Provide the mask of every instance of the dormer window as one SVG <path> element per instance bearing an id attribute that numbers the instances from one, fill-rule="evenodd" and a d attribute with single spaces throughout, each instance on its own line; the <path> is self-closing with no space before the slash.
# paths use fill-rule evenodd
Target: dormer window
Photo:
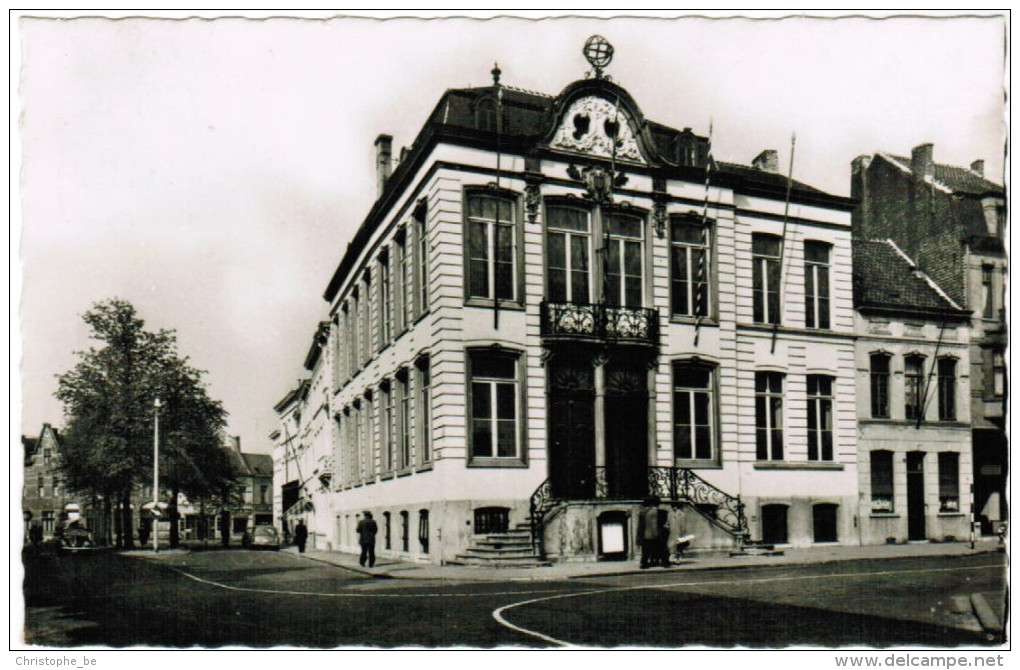
<path id="1" fill-rule="evenodd" d="M 485 98 L 480 100 L 476 108 L 475 115 L 476 128 L 481 131 L 490 132 L 496 132 L 498 129 L 498 117 L 496 101 L 490 98 Z"/>

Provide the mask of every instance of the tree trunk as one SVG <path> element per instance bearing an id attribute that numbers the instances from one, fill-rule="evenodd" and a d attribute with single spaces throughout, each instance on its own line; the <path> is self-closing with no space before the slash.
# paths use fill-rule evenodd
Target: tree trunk
<path id="1" fill-rule="evenodd" d="M 112 510 L 109 492 L 105 492 L 103 498 L 101 524 L 101 535 L 103 539 L 103 544 L 109 547 L 112 543 Z"/>
<path id="2" fill-rule="evenodd" d="M 134 544 L 131 503 L 130 488 L 125 491 L 123 496 L 122 511 L 122 521 L 121 525 L 124 533 L 124 548 L 129 549 L 134 549 Z"/>
<path id="3" fill-rule="evenodd" d="M 115 539 L 114 546 L 117 548 L 123 548 L 123 533 L 122 526 L 123 516 L 121 510 L 121 505 L 117 504 L 111 508 L 112 519 L 113 523 L 113 530 Z"/>
<path id="4" fill-rule="evenodd" d="M 174 482 L 171 493 L 171 498 L 168 509 L 170 524 L 169 542 L 171 548 L 178 548 L 180 540 L 179 535 L 178 506 L 177 502 L 179 492 L 177 483 Z"/>

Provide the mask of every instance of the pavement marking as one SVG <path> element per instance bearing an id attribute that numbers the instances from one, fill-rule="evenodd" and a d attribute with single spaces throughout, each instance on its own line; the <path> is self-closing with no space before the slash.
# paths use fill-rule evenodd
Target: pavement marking
<path id="1" fill-rule="evenodd" d="M 726 585 L 733 584 L 735 580 L 721 580 L 673 582 L 593 589 L 587 591 L 534 598 L 501 606 L 492 612 L 493 618 L 500 624 L 515 631 L 555 645 L 566 647 L 579 646 L 550 636 L 535 630 L 527 629 L 509 622 L 502 614 L 506 611 L 527 605 L 561 599 L 598 594 L 643 590 L 676 588 L 680 587 Z M 738 584 L 755 584 L 777 582 L 814 580 L 835 578 L 889 576 L 907 573 L 932 573 L 990 569 L 1003 570 L 1003 565 L 988 565 L 951 568 L 934 568 L 841 573 L 739 580 Z"/>
<path id="2" fill-rule="evenodd" d="M 276 589 L 268 589 L 233 586 L 206 579 L 171 566 L 166 566 L 171 570 L 197 582 L 233 591 L 279 595 L 312 596 L 336 598 L 447 598 L 470 597 L 508 596 L 548 593 L 562 593 L 562 589 L 552 589 L 496 592 L 486 593 L 416 593 L 412 594 L 388 593 L 354 593 L 348 592 L 330 593 Z"/>

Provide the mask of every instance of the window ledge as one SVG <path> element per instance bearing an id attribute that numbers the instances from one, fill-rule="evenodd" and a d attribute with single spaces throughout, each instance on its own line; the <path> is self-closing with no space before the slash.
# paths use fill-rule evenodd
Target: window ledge
<path id="1" fill-rule="evenodd" d="M 901 515 L 894 513 L 879 513 L 873 512 L 869 515 L 871 519 L 897 519 L 901 518 Z"/>
<path id="2" fill-rule="evenodd" d="M 962 512 L 937 512 L 937 516 L 941 518 L 946 517 L 962 517 L 967 516 Z"/>
<path id="3" fill-rule="evenodd" d="M 722 464 L 715 461 L 691 459 L 675 459 L 674 466 L 690 469 L 722 469 Z"/>
<path id="4" fill-rule="evenodd" d="M 427 462 L 429 463 L 420 464 L 415 467 L 414 471 L 417 473 L 427 472 L 433 470 L 433 462 Z"/>
<path id="5" fill-rule="evenodd" d="M 671 314 L 669 318 L 670 323 L 673 324 L 696 325 L 698 322 L 698 317 L 682 315 Z M 700 322 L 702 326 L 707 326 L 714 327 L 719 325 L 718 319 L 711 317 L 704 317 Z"/>
<path id="6" fill-rule="evenodd" d="M 482 307 L 492 309 L 495 307 L 495 302 L 493 299 L 472 297 L 465 298 L 465 305 L 471 307 Z M 525 307 L 520 303 L 516 301 L 504 300 L 500 300 L 498 305 L 500 310 L 517 311 L 524 311 Z"/>
<path id="7" fill-rule="evenodd" d="M 406 477 L 410 475 L 414 472 L 411 468 L 404 468 L 399 471 L 396 474 L 397 477 Z"/>
<path id="8" fill-rule="evenodd" d="M 380 481 L 384 481 L 388 480 L 393 479 L 395 475 L 392 471 L 388 471 L 390 472 L 382 473 L 379 477 Z"/>
<path id="9" fill-rule="evenodd" d="M 466 464 L 468 468 L 526 468 L 529 466 L 519 458 L 503 458 L 485 457 L 483 458 L 474 458 L 470 460 Z"/>
<path id="10" fill-rule="evenodd" d="M 805 461 L 801 462 L 772 461 L 757 461 L 753 464 L 755 469 L 764 470 L 843 470 L 845 466 L 841 463 L 829 462 L 820 461 L 816 462 Z"/>

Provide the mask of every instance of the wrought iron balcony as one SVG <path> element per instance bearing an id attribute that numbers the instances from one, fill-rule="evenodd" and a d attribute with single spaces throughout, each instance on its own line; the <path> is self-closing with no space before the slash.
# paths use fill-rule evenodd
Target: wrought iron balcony
<path id="1" fill-rule="evenodd" d="M 541 305 L 541 334 L 544 340 L 565 340 L 639 344 L 657 346 L 659 337 L 659 318 L 657 309 L 612 306 L 601 304 L 580 304 L 544 301 Z"/>

